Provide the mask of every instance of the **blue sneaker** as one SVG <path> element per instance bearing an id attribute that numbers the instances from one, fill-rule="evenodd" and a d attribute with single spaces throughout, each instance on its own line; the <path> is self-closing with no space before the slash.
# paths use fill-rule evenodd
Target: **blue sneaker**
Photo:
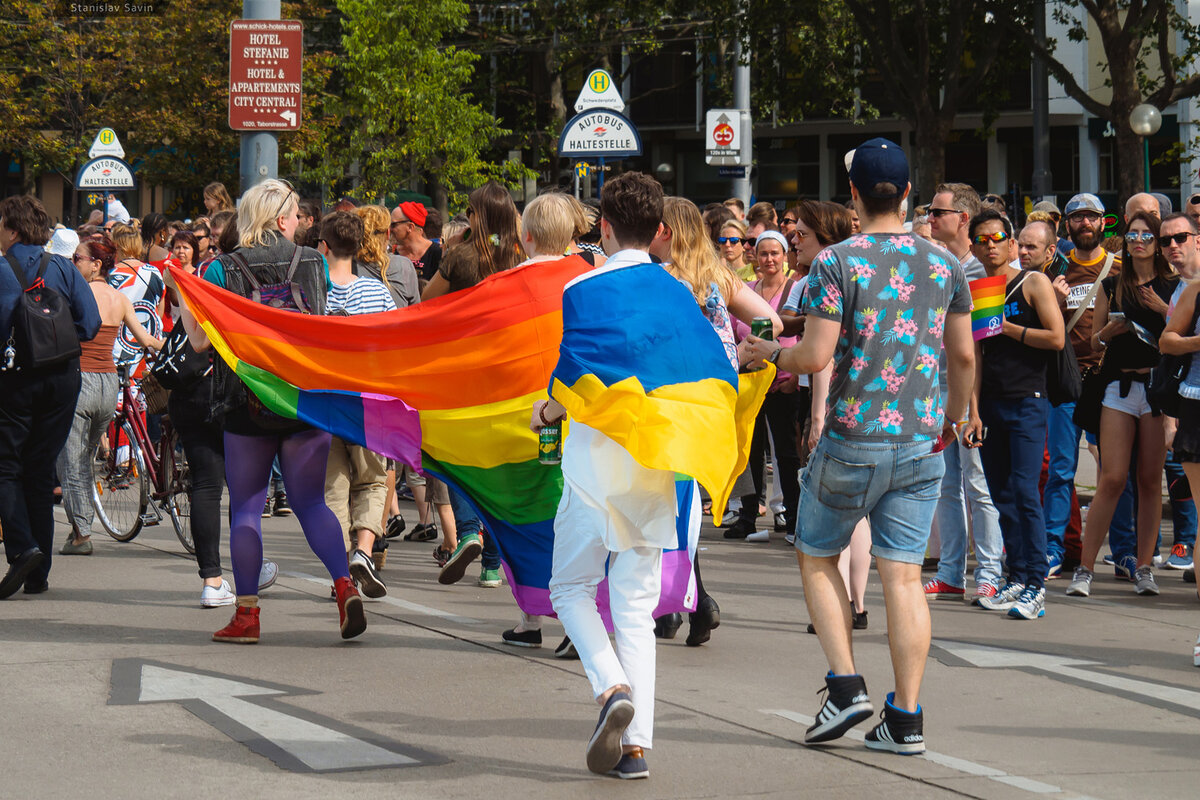
<path id="1" fill-rule="evenodd" d="M 1123 555 L 1115 558 L 1114 563 L 1114 573 L 1117 579 L 1124 580 L 1133 581 L 1137 567 L 1137 561 L 1134 555 Z"/>
<path id="2" fill-rule="evenodd" d="M 1059 576 L 1061 572 L 1063 564 L 1063 559 L 1062 554 L 1050 554 L 1048 557 L 1048 566 L 1046 579 L 1051 579 Z"/>
<path id="3" fill-rule="evenodd" d="M 1176 543 L 1173 547 L 1170 554 L 1166 560 L 1165 565 L 1168 569 L 1185 570 L 1193 568 L 1193 547 L 1180 543 Z"/>
<path id="4" fill-rule="evenodd" d="M 626 780 L 633 779 L 644 779 L 649 777 L 649 772 L 642 748 L 636 747 L 631 752 L 623 754 L 620 760 L 614 768 L 608 771 L 607 775 Z"/>
<path id="5" fill-rule="evenodd" d="M 618 766 L 623 754 L 621 740 L 624 732 L 634 717 L 634 706 L 628 692 L 616 691 L 605 703 L 595 730 L 587 746 L 586 761 L 590 771 L 597 774 L 606 774 Z"/>

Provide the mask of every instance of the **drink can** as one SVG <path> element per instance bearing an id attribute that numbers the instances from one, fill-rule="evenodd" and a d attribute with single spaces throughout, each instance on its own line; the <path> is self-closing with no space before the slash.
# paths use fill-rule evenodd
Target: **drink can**
<path id="1" fill-rule="evenodd" d="M 561 463 L 562 453 L 561 424 L 556 422 L 542 427 L 539 434 L 539 446 L 538 459 L 541 464 L 556 465 Z"/>
<path id="2" fill-rule="evenodd" d="M 750 328 L 753 336 L 764 340 L 773 340 L 773 324 L 771 318 L 761 317 L 756 317 L 752 319 Z"/>

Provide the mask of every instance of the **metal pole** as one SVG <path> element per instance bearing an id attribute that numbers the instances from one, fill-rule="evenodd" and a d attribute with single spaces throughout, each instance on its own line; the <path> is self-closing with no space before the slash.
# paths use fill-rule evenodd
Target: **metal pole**
<path id="1" fill-rule="evenodd" d="M 1032 63 L 1031 77 L 1033 125 L 1033 159 L 1032 194 L 1037 200 L 1051 199 L 1052 191 L 1052 174 L 1050 168 L 1049 94 L 1048 75 L 1045 63 L 1039 58 L 1035 57 Z M 1038 0 L 1035 7 L 1033 32 L 1036 39 L 1044 44 L 1046 36 L 1045 7 L 1045 0 Z"/>
<path id="2" fill-rule="evenodd" d="M 1148 193 L 1151 191 L 1150 166 L 1150 162 L 1148 137 L 1142 137 L 1143 144 L 1144 160 L 1145 192 Z"/>
<path id="3" fill-rule="evenodd" d="M 733 86 L 734 94 L 734 106 L 740 111 L 748 111 L 750 104 L 750 82 L 749 53 L 744 51 L 740 36 L 735 45 L 734 54 L 735 62 Z M 740 199 L 749 209 L 751 196 L 750 167 L 746 165 L 743 178 L 734 178 L 731 183 L 731 195 Z"/>
<path id="4" fill-rule="evenodd" d="M 240 170 L 241 188 L 243 192 L 266 179 L 278 177 L 278 143 L 276 134 L 268 132 L 243 132 L 240 137 Z M 243 19 L 281 19 L 281 0 L 243 0 Z"/>
<path id="5" fill-rule="evenodd" d="M 602 192 L 604 182 L 605 164 L 605 160 L 603 156 L 598 159 L 598 175 L 597 196 Z"/>

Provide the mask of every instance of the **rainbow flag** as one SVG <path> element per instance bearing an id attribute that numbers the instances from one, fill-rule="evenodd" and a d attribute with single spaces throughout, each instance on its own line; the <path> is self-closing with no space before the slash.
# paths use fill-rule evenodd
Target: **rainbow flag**
<path id="1" fill-rule="evenodd" d="M 1000 334 L 1002 328 L 1006 278 L 1002 275 L 973 280 L 969 282 L 972 301 L 972 325 L 973 339 L 977 341 Z"/>
<path id="2" fill-rule="evenodd" d="M 225 362 L 274 412 L 298 419 L 433 474 L 463 491 L 496 541 L 518 604 L 529 614 L 552 614 L 548 595 L 554 519 L 563 486 L 561 469 L 537 462 L 538 438 L 527 426 L 533 401 L 546 398 L 551 374 L 560 357 L 563 287 L 592 268 L 578 256 L 516 268 L 490 277 L 477 286 L 391 313 L 348 317 L 316 317 L 275 310 L 240 297 L 186 273 L 172 271 L 168 277 Z M 690 558 L 685 548 L 680 556 L 665 555 L 661 612 L 684 610 L 695 601 L 684 597 L 691 582 Z M 739 463 L 744 465 L 755 414 L 770 380 L 762 383 L 764 372 L 748 375 L 737 396 L 740 441 L 746 439 Z M 679 541 L 694 539 L 692 518 L 698 505 L 690 479 L 677 481 Z"/>

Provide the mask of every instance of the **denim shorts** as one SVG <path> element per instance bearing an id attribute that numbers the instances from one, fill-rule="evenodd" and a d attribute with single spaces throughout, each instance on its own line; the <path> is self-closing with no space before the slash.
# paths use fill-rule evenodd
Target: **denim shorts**
<path id="1" fill-rule="evenodd" d="M 1113 381 L 1107 385 L 1102 402 L 1102 407 L 1109 408 L 1137 418 L 1144 415 L 1153 413 L 1147 398 L 1145 384 L 1138 382 L 1130 382 L 1126 396 L 1122 398 L 1120 390 L 1121 386 L 1120 381 Z"/>
<path id="2" fill-rule="evenodd" d="M 848 545 L 855 525 L 864 517 L 870 518 L 873 556 L 894 561 L 918 564 L 923 562 L 946 463 L 941 452 L 933 453 L 933 442 L 855 442 L 824 437 L 820 440 L 801 474 L 801 489 L 798 507 L 796 545 L 804 554 L 819 557 L 837 556 Z"/>

